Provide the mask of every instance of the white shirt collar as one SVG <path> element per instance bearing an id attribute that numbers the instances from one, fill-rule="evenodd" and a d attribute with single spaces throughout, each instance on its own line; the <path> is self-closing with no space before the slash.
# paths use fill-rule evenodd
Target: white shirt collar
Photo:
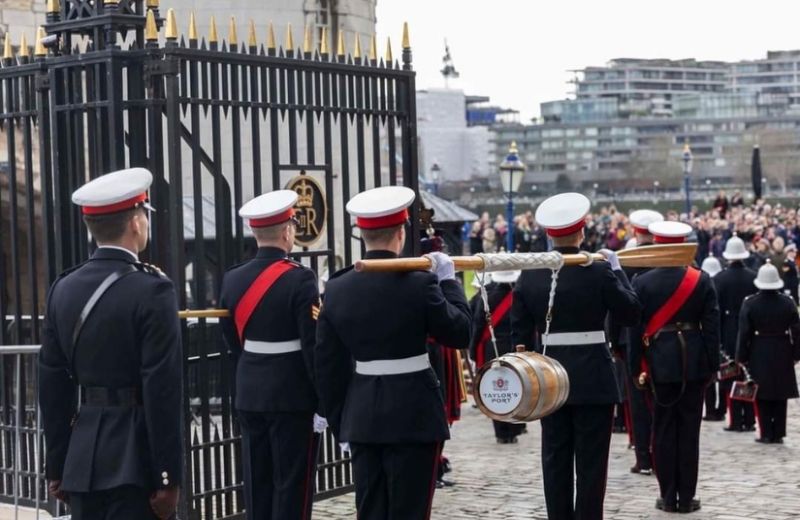
<path id="1" fill-rule="evenodd" d="M 132 257 L 135 261 L 139 261 L 138 255 L 136 254 L 132 251 L 126 248 L 118 246 L 105 245 L 103 246 L 99 246 L 98 249 L 104 248 L 120 250 L 125 252 L 132 256 Z"/>

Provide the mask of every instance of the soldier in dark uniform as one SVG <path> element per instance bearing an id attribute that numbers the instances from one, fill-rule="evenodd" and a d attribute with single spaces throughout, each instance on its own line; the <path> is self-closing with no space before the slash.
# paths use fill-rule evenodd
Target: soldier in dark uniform
<path id="1" fill-rule="evenodd" d="M 181 337 L 176 295 L 173 283 L 156 269 L 138 262 L 138 253 L 148 245 L 148 190 L 153 178 L 148 170 L 136 168 L 103 175 L 74 192 L 72 202 L 82 207 L 84 222 L 99 247 L 88 261 L 62 274 L 50 288 L 42 331 L 42 346 L 39 358 L 39 398 L 46 442 L 46 473 L 50 491 L 57 499 L 70 502 L 73 520 L 135 520 L 170 517 L 175 513 L 182 476 L 182 378 Z"/>
<path id="2" fill-rule="evenodd" d="M 463 288 L 456 281 L 452 259 L 441 253 L 431 253 L 434 272 L 394 272 L 360 273 L 348 268 L 338 271 L 328 282 L 325 302 L 319 316 L 315 362 L 317 380 L 324 411 L 334 434 L 346 451 L 352 448 L 358 517 L 362 520 L 420 520 L 429 518 L 441 443 L 450 437 L 439 381 L 430 366 L 426 345 L 428 337 L 432 336 L 445 347 L 463 349 L 469 347 L 471 319 Z M 347 211 L 355 216 L 366 246 L 366 259 L 395 259 L 405 244 L 408 209 L 415 197 L 414 191 L 403 187 L 381 187 L 358 194 L 347 205 Z"/>
<path id="3" fill-rule="evenodd" d="M 637 298 L 620 266 L 615 253 L 603 249 L 608 261 L 584 266 L 566 266 L 559 273 L 549 335 L 545 336 L 551 280 L 550 270 L 524 270 L 515 287 L 511 315 L 512 345 L 523 345 L 534 351 L 536 333 L 541 334 L 543 347 L 536 350 L 559 361 L 567 371 L 570 382 L 570 393 L 565 405 L 553 414 L 542 419 L 542 452 L 545 495 L 549 520 L 602 519 L 609 450 L 615 404 L 621 401 L 614 366 L 604 330 L 606 315 L 610 312 L 622 326 L 632 326 L 639 322 L 641 309 Z M 538 207 L 535 218 L 551 238 L 556 251 L 566 254 L 578 254 L 591 201 L 578 193 L 566 193 L 549 198 Z M 573 501 L 575 485 L 573 474 L 577 472 L 577 498 Z"/>
<path id="4" fill-rule="evenodd" d="M 745 266 L 744 261 L 748 259 L 750 255 L 742 239 L 735 235 L 728 240 L 723 256 L 729 263 L 728 267 L 714 279 L 714 285 L 716 290 L 721 319 L 721 339 L 723 359 L 731 360 L 735 359 L 740 309 L 745 298 L 755 293 L 757 289 L 753 283 L 756 278 L 756 272 Z M 731 399 L 730 395 L 733 379 L 726 379 L 720 382 L 720 392 L 725 396 L 728 414 L 728 424 L 724 429 L 729 432 L 755 431 L 755 416 L 753 406 L 749 403 Z"/>
<path id="5" fill-rule="evenodd" d="M 724 420 L 726 407 L 726 402 L 723 383 L 715 381 L 705 388 L 705 412 L 704 421 L 720 421 Z M 702 271 L 708 274 L 714 284 L 715 278 L 722 270 L 721 264 L 717 258 L 711 254 L 703 260 L 700 267 Z"/>
<path id="6" fill-rule="evenodd" d="M 491 291 L 487 291 L 487 297 L 492 317 L 492 326 L 497 344 L 497 351 L 500 356 L 514 351 L 511 340 L 511 321 L 510 312 L 513 299 L 513 287 L 520 275 L 520 271 L 500 271 L 492 273 L 493 287 Z M 470 350 L 479 367 L 496 358 L 484 306 L 482 299 L 477 306 L 473 318 L 473 330 Z M 493 420 L 496 442 L 503 444 L 510 444 L 517 443 L 517 437 L 522 431 L 521 425 L 507 422 Z"/>
<path id="7" fill-rule="evenodd" d="M 633 285 L 643 305 L 643 318 L 640 325 L 629 330 L 630 364 L 632 373 L 640 372 L 637 384 L 651 386 L 654 404 L 653 461 L 661 492 L 656 507 L 666 512 L 691 512 L 700 509 L 700 501 L 695 498 L 697 484 L 700 430 L 705 388 L 719 369 L 719 313 L 715 290 L 708 275 L 693 268 L 655 268 L 634 278 Z M 649 228 L 657 244 L 682 242 L 693 231 L 687 224 L 672 221 L 652 223 Z"/>
<path id="8" fill-rule="evenodd" d="M 236 365 L 236 407 L 242 434 L 245 509 L 248 520 L 310 519 L 314 488 L 319 434 L 326 426 L 324 419 L 316 414 L 318 401 L 314 384 L 313 364 L 317 317 L 320 303 L 317 280 L 313 271 L 287 258 L 293 247 L 295 234 L 294 206 L 299 195 L 291 190 L 280 190 L 256 197 L 241 208 L 239 215 L 248 220 L 259 247 L 254 259 L 229 269 L 224 276 L 221 293 L 221 307 L 230 311 L 231 317 L 221 319 L 223 335 L 230 354 Z"/>
<path id="9" fill-rule="evenodd" d="M 780 293 L 784 286 L 776 267 L 768 263 L 760 268 L 754 284 L 759 289 L 758 293 L 745 299 L 741 309 L 736 360 L 748 367 L 751 375 L 758 387 L 756 397 L 759 431 L 757 442 L 767 444 L 782 444 L 786 434 L 787 400 L 799 397 L 794 365 L 800 360 L 800 321 L 796 304 L 790 297 Z"/>
<path id="10" fill-rule="evenodd" d="M 629 469 L 633 474 L 652 475 L 651 437 L 652 429 L 652 412 L 648 403 L 649 389 L 642 389 L 633 383 L 638 374 L 637 370 L 632 372 L 627 367 L 629 358 L 628 331 L 609 317 L 610 339 L 617 351 L 624 354 L 625 373 L 628 378 L 623 389 L 627 388 L 630 403 L 631 423 L 632 424 L 636 464 Z M 663 221 L 664 217 L 661 213 L 651 210 L 644 209 L 630 212 L 629 219 L 634 232 L 634 244 L 629 247 L 646 247 L 653 244 L 654 238 L 647 228 L 651 223 Z M 651 269 L 644 267 L 622 267 L 629 281 L 633 281 L 635 277 Z"/>
<path id="11" fill-rule="evenodd" d="M 782 276 L 785 286 L 783 292 L 794 300 L 796 305 L 798 302 L 798 273 L 796 259 L 797 247 L 794 243 L 790 243 L 784 248 L 785 258 L 782 268 Z"/>

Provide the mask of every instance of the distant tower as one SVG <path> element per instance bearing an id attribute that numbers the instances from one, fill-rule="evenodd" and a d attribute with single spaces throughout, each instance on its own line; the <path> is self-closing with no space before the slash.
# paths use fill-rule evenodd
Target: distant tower
<path id="1" fill-rule="evenodd" d="M 449 80 L 459 78 L 459 74 L 455 68 L 453 62 L 447 41 L 445 39 L 445 54 L 443 58 L 444 68 L 440 71 L 445 79 L 445 88 L 449 88 Z"/>

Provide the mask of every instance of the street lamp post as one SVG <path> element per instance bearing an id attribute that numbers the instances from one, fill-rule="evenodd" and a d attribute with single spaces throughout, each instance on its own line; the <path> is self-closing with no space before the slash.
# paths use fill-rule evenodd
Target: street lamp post
<path id="1" fill-rule="evenodd" d="M 514 209 L 513 196 L 518 190 L 523 178 L 525 170 L 525 165 L 520 161 L 517 148 L 516 143 L 512 142 L 507 156 L 503 162 L 499 165 L 501 183 L 504 193 L 508 196 L 507 209 L 507 239 L 506 249 L 509 253 L 514 251 L 514 230 L 513 226 L 514 214 Z"/>
<path id="2" fill-rule="evenodd" d="M 683 154 L 684 178 L 684 183 L 686 202 L 686 213 L 687 219 L 691 218 L 690 180 L 690 175 L 692 168 L 692 154 L 688 143 L 686 143 L 684 147 Z"/>
<path id="3" fill-rule="evenodd" d="M 438 184 L 439 184 L 441 168 L 440 167 L 437 160 L 435 160 L 431 168 L 431 178 L 433 185 L 433 194 L 438 197 Z"/>

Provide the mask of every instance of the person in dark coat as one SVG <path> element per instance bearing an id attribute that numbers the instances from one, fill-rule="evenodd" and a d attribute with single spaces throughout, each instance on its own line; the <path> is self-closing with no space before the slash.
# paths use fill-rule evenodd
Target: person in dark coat
<path id="1" fill-rule="evenodd" d="M 632 373 L 639 372 L 638 385 L 651 385 L 654 405 L 653 461 L 659 483 L 661 497 L 656 502 L 656 507 L 666 512 L 691 512 L 700 509 L 700 501 L 695 498 L 698 474 L 700 430 L 705 387 L 712 381 L 719 367 L 719 312 L 715 290 L 708 274 L 690 267 L 665 267 L 654 269 L 635 278 L 633 284 L 643 306 L 642 322 L 629 330 L 630 364 Z M 657 243 L 680 243 L 691 233 L 691 226 L 678 222 L 655 222 L 649 228 Z"/>
<path id="2" fill-rule="evenodd" d="M 724 420 L 726 405 L 726 401 L 722 387 L 722 382 L 718 383 L 714 381 L 705 388 L 705 415 L 702 420 L 709 421 L 720 421 Z M 712 253 L 702 261 L 701 270 L 709 275 L 713 284 L 716 276 L 723 270 L 719 261 Z"/>
<path id="3" fill-rule="evenodd" d="M 567 266 L 560 269 L 552 310 L 552 321 L 548 332 L 547 321 L 552 278 L 550 270 L 528 270 L 523 272 L 515 286 L 511 313 L 512 345 L 523 345 L 555 359 L 565 368 L 570 380 L 570 393 L 565 405 L 552 414 L 541 419 L 544 488 L 549 520 L 581 518 L 602 520 L 614 407 L 621 400 L 614 365 L 604 329 L 607 313 L 611 313 L 622 326 L 632 326 L 639 322 L 641 309 L 638 299 L 612 250 L 601 250 L 608 260 L 584 266 Z M 535 219 L 547 230 L 555 250 L 563 254 L 577 254 L 584 235 L 585 220 L 591 204 L 585 196 L 575 193 L 565 193 L 549 198 L 538 207 Z M 577 499 L 574 475 L 577 471 Z M 536 334 L 543 336 L 541 342 L 536 341 Z"/>
<path id="4" fill-rule="evenodd" d="M 728 240 L 723 256 L 729 263 L 728 267 L 714 279 L 720 311 L 721 361 L 735 360 L 737 339 L 739 328 L 739 315 L 743 300 L 757 291 L 753 283 L 758 273 L 744 265 L 750 256 L 742 239 L 735 235 Z M 728 421 L 725 431 L 736 432 L 755 430 L 755 414 L 752 404 L 730 398 L 730 391 L 735 380 L 743 380 L 743 375 L 735 379 L 727 379 L 720 381 L 720 393 L 725 395 Z"/>
<path id="5" fill-rule="evenodd" d="M 497 353 L 501 356 L 515 351 L 511 341 L 511 323 L 510 312 L 513 299 L 513 287 L 520 275 L 520 271 L 499 271 L 492 273 L 493 287 L 491 291 L 487 291 L 487 296 L 492 317 L 492 326 L 497 344 Z M 482 366 L 496 357 L 482 298 L 477 305 L 473 317 L 473 330 L 470 351 L 478 367 Z M 501 444 L 510 444 L 517 443 L 517 438 L 522 429 L 520 425 L 501 421 L 493 420 L 496 441 Z"/>
<path id="6" fill-rule="evenodd" d="M 800 320 L 796 303 L 789 297 L 780 293 L 784 284 L 776 267 L 768 263 L 760 268 L 754 284 L 759 289 L 758 293 L 745 299 L 740 313 L 736 360 L 746 366 L 758 388 L 756 395 L 756 407 L 759 429 L 759 435 L 755 442 L 767 444 L 782 444 L 786 434 L 787 400 L 799 397 L 794 365 L 800 360 Z"/>
<path id="7" fill-rule="evenodd" d="M 241 208 L 238 214 L 248 221 L 259 247 L 254 259 L 228 269 L 223 278 L 220 303 L 221 308 L 229 310 L 231 317 L 220 319 L 223 337 L 236 367 L 235 385 L 236 393 L 235 405 L 242 434 L 245 511 L 247 520 L 310 519 L 320 433 L 326 428 L 325 420 L 318 413 L 318 401 L 314 384 L 313 363 L 317 317 L 321 303 L 317 278 L 312 270 L 286 257 L 293 250 L 296 225 L 293 209 L 299 195 L 293 190 L 279 190 L 256 197 Z"/>
<path id="8" fill-rule="evenodd" d="M 791 243 L 784 248 L 785 258 L 782 268 L 783 279 L 785 283 L 783 293 L 789 296 L 798 304 L 798 271 L 796 262 L 797 246 L 793 243 Z"/>
<path id="9" fill-rule="evenodd" d="M 425 520 L 429 519 L 442 441 L 450 437 L 439 381 L 430 365 L 426 344 L 430 336 L 446 348 L 464 349 L 469 347 L 472 322 L 463 288 L 456 280 L 453 262 L 446 254 L 430 253 L 434 272 L 357 272 L 351 267 L 339 271 L 328 280 L 326 298 L 319 316 L 315 354 L 315 369 L 322 406 L 334 435 L 345 451 L 352 451 L 358 518 L 362 520 Z M 405 187 L 393 186 L 363 191 L 348 202 L 347 211 L 356 217 L 366 248 L 366 260 L 397 259 L 404 246 L 408 207 L 414 202 L 415 192 Z"/>
<path id="10" fill-rule="evenodd" d="M 89 260 L 61 274 L 49 291 L 42 330 L 42 345 L 38 360 L 38 395 L 46 443 L 45 475 L 50 492 L 59 500 L 69 502 L 73 520 L 95 519 L 136 520 L 172 517 L 176 510 L 183 472 L 181 335 L 176 292 L 173 283 L 155 268 L 139 262 L 138 254 L 147 247 L 149 226 L 147 192 L 154 178 L 150 172 L 139 167 L 106 174 L 84 185 L 71 196 L 74 203 L 82 208 L 84 222 L 98 247 Z"/>

